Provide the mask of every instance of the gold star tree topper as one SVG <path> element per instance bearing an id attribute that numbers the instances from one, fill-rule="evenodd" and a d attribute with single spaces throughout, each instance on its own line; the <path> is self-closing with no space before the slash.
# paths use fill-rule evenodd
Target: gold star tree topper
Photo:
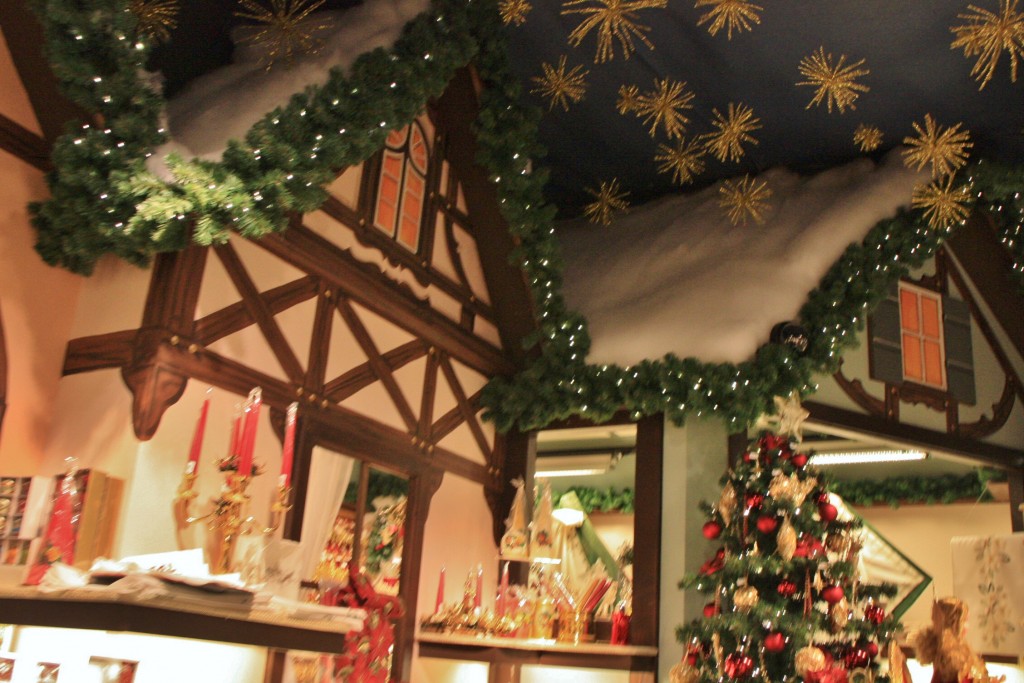
<path id="1" fill-rule="evenodd" d="M 654 160 L 659 163 L 658 173 L 671 173 L 673 183 L 680 185 L 692 182 L 695 176 L 703 172 L 705 165 L 702 159 L 706 153 L 703 145 L 699 139 L 693 139 L 687 142 L 683 139 L 679 139 L 674 146 L 659 144 Z"/>
<path id="2" fill-rule="evenodd" d="M 924 216 L 932 228 L 936 230 L 946 230 L 956 224 L 962 224 L 968 216 L 971 198 L 967 186 L 959 184 L 953 185 L 953 175 L 946 177 L 945 181 L 939 180 L 926 185 L 920 185 L 914 188 L 911 204 L 913 208 L 919 208 L 924 210 Z"/>
<path id="3" fill-rule="evenodd" d="M 619 100 L 617 106 L 620 113 L 633 112 L 636 116 L 644 118 L 644 125 L 649 125 L 649 134 L 654 138 L 660 126 L 669 139 L 681 138 L 685 131 L 685 127 L 689 120 L 683 112 L 693 108 L 692 103 L 695 95 L 686 89 L 686 83 L 667 79 L 655 79 L 652 91 L 640 93 L 635 86 L 622 86 L 619 91 Z"/>
<path id="4" fill-rule="evenodd" d="M 526 16 L 533 7 L 527 0 L 502 0 L 499 4 L 499 11 L 504 24 L 519 26 L 526 22 Z"/>
<path id="5" fill-rule="evenodd" d="M 629 205 L 626 199 L 628 192 L 620 191 L 618 178 L 609 181 L 601 181 L 598 191 L 587 187 L 585 191 L 597 200 L 584 207 L 584 215 L 590 222 L 605 225 L 610 225 L 612 216 L 617 212 L 628 212 Z"/>
<path id="6" fill-rule="evenodd" d="M 724 116 L 717 109 L 713 109 L 713 118 L 712 125 L 717 130 L 704 136 L 706 151 L 720 161 L 739 161 L 744 154 L 743 143 L 759 144 L 750 133 L 761 128 L 760 119 L 754 116 L 753 109 L 742 104 L 729 103 L 728 108 L 728 115 Z"/>
<path id="7" fill-rule="evenodd" d="M 861 152 L 870 152 L 879 148 L 882 142 L 883 134 L 879 128 L 861 123 L 857 126 L 854 132 L 853 139 L 854 143 L 859 146 Z"/>
<path id="8" fill-rule="evenodd" d="M 129 10 L 137 18 L 137 32 L 158 42 L 164 42 L 170 39 L 170 32 L 177 27 L 177 15 L 180 9 L 180 4 L 178 0 L 130 0 L 128 6 Z"/>
<path id="9" fill-rule="evenodd" d="M 760 224 L 764 222 L 763 213 L 771 206 L 768 202 L 773 193 L 765 181 L 759 182 L 746 175 L 738 181 L 726 180 L 719 189 L 719 206 L 727 211 L 727 216 L 733 225 L 745 225 L 750 218 Z"/>
<path id="10" fill-rule="evenodd" d="M 1024 13 L 1017 11 L 1018 0 L 999 0 L 999 9 L 998 14 L 969 4 L 968 9 L 972 12 L 958 14 L 958 18 L 969 22 L 949 29 L 957 36 L 951 44 L 951 49 L 963 48 L 965 57 L 978 56 L 970 75 L 980 82 L 979 90 L 983 89 L 993 76 L 1002 52 L 1006 51 L 1010 60 L 1011 81 L 1016 83 L 1018 60 L 1024 57 Z"/>
<path id="11" fill-rule="evenodd" d="M 802 406 L 799 393 L 794 391 L 787 397 L 775 396 L 773 400 L 775 407 L 775 415 L 764 414 L 759 417 L 754 426 L 755 430 L 760 429 L 770 429 L 783 436 L 789 436 L 799 443 L 802 443 L 802 433 L 803 423 L 810 417 L 810 413 Z"/>
<path id="12" fill-rule="evenodd" d="M 711 7 L 697 22 L 697 26 L 702 26 L 707 23 L 709 35 L 715 36 L 724 27 L 727 32 L 727 39 L 730 40 L 734 29 L 738 33 L 752 30 L 752 24 L 760 25 L 760 17 L 759 12 L 764 11 L 762 7 L 746 0 L 697 0 L 694 8 Z"/>
<path id="13" fill-rule="evenodd" d="M 564 111 L 568 111 L 570 99 L 574 104 L 580 102 L 584 97 L 586 90 L 585 78 L 589 71 L 583 70 L 581 66 L 576 66 L 567 71 L 567 57 L 563 55 L 559 59 L 557 68 L 547 63 L 542 63 L 543 75 L 531 79 L 538 86 L 529 92 L 541 95 L 549 101 L 549 110 L 554 108 L 556 104 L 561 105 Z"/>
<path id="14" fill-rule="evenodd" d="M 266 5 L 260 0 L 238 0 L 242 9 L 235 12 L 235 16 L 252 21 L 256 26 L 241 40 L 262 47 L 267 51 L 261 61 L 268 71 L 275 64 L 282 61 L 289 63 L 296 57 L 303 54 L 317 54 L 324 46 L 315 35 L 330 26 L 326 23 L 309 20 L 311 14 L 322 6 L 326 0 L 268 0 Z"/>
<path id="15" fill-rule="evenodd" d="M 902 141 L 910 148 L 903 151 L 904 162 L 907 167 L 919 170 L 930 164 L 932 168 L 932 177 L 937 178 L 949 175 L 965 164 L 969 154 L 968 150 L 974 145 L 969 140 L 969 132 L 959 131 L 960 123 L 945 129 L 936 122 L 930 114 L 926 114 L 923 128 L 917 121 L 912 124 L 919 137 L 907 137 Z"/>
<path id="16" fill-rule="evenodd" d="M 569 0 L 563 4 L 562 14 L 583 14 L 586 18 L 568 35 L 568 42 L 577 48 L 592 30 L 597 29 L 597 51 L 594 62 L 607 62 L 615 57 L 614 41 L 618 42 L 626 60 L 636 49 L 634 37 L 651 49 L 655 48 L 646 35 L 651 27 L 638 23 L 636 14 L 641 9 L 666 8 L 668 0 Z"/>
<path id="17" fill-rule="evenodd" d="M 817 51 L 802 59 L 799 66 L 799 72 L 808 80 L 799 82 L 796 86 L 811 86 L 816 88 L 816 93 L 806 108 L 826 103 L 828 112 L 832 112 L 834 105 L 842 115 L 846 108 L 855 109 L 854 103 L 861 92 L 867 92 L 869 87 L 856 82 L 857 78 L 870 74 L 870 70 L 861 68 L 864 63 L 863 59 L 845 66 L 846 55 L 840 55 L 838 60 L 834 62 L 832 54 L 826 54 L 822 46 Z"/>

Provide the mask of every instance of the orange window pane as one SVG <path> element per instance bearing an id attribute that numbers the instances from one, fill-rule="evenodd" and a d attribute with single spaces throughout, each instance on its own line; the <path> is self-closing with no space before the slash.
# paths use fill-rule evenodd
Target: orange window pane
<path id="1" fill-rule="evenodd" d="M 413 131 L 409 154 L 412 161 L 421 174 L 425 174 L 427 169 L 428 157 L 428 151 L 426 143 L 417 127 Z"/>
<path id="2" fill-rule="evenodd" d="M 939 303 L 937 299 L 929 296 L 922 296 L 920 300 L 921 306 L 921 329 L 924 336 L 938 339 L 940 336 Z"/>
<path id="3" fill-rule="evenodd" d="M 918 305 L 918 295 L 911 291 L 902 288 L 899 293 L 900 297 L 901 326 L 903 330 L 914 332 L 919 332 Z"/>
<path id="4" fill-rule="evenodd" d="M 915 336 L 908 334 L 904 334 L 902 340 L 903 364 L 904 378 L 920 381 L 923 379 L 923 375 L 920 340 Z"/>
<path id="5" fill-rule="evenodd" d="M 402 207 L 402 219 L 397 240 L 412 251 L 417 250 L 422 217 L 424 180 L 411 171 L 407 176 L 404 191 Z"/>
<path id="6" fill-rule="evenodd" d="M 408 134 L 408 127 L 396 130 L 392 130 L 388 135 L 386 139 L 386 146 L 398 149 L 404 145 Z"/>
<path id="7" fill-rule="evenodd" d="M 924 381 L 928 384 L 941 387 L 944 383 L 943 377 L 942 356 L 940 345 L 934 341 L 925 340 L 923 343 L 924 353 Z"/>

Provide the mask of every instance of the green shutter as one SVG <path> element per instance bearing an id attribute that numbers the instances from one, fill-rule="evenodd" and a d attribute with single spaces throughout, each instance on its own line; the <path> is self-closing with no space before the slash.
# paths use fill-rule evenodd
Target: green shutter
<path id="1" fill-rule="evenodd" d="M 901 384 L 903 380 L 902 355 L 898 288 L 894 286 L 889 292 L 888 297 L 877 305 L 869 320 L 869 340 L 870 376 L 874 379 L 894 384 Z"/>
<path id="2" fill-rule="evenodd" d="M 962 301 L 948 297 L 943 297 L 944 339 L 946 359 L 947 385 L 949 394 L 959 402 L 971 405 L 976 403 L 970 318 L 970 312 L 967 304 Z"/>

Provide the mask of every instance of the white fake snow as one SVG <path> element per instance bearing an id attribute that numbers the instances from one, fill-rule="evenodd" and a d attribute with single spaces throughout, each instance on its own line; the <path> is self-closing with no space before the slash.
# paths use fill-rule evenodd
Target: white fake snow
<path id="1" fill-rule="evenodd" d="M 749 359 L 778 322 L 795 319 L 807 296 L 850 243 L 859 242 L 878 221 L 894 215 L 898 207 L 909 205 L 913 186 L 927 178 L 904 167 L 896 150 L 877 165 L 865 159 L 806 178 L 780 168 L 759 175 L 773 192 L 764 224 L 731 225 L 718 203 L 718 185 L 692 195 L 664 198 L 630 211 L 606 227 L 576 220 L 558 225 L 558 235 L 566 264 L 563 291 L 570 308 L 586 316 L 593 341 L 588 363 L 631 365 L 645 359 L 657 359 L 671 352 L 682 358 L 693 356 L 705 362 L 739 362 Z"/>

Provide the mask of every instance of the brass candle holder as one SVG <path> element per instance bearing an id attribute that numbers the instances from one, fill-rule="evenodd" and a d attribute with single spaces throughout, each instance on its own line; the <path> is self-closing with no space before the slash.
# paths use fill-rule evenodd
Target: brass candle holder
<path id="1" fill-rule="evenodd" d="M 196 522 L 205 521 L 207 529 L 207 549 L 212 573 L 231 573 L 234 569 L 234 554 L 239 536 L 251 526 L 254 520 L 246 515 L 250 497 L 247 492 L 251 477 L 238 475 L 233 471 L 227 471 L 224 485 L 219 496 L 212 501 L 210 512 L 197 516 L 190 515 L 191 504 L 197 495 L 193 489 L 196 475 L 186 470 L 174 502 L 176 533 L 179 549 L 185 549 L 184 531 Z"/>
<path id="2" fill-rule="evenodd" d="M 271 534 L 275 532 L 279 529 L 285 514 L 293 507 L 289 504 L 292 488 L 282 483 L 278 488 L 275 499 L 271 505 L 270 512 L 270 524 L 264 529 L 264 533 Z"/>

